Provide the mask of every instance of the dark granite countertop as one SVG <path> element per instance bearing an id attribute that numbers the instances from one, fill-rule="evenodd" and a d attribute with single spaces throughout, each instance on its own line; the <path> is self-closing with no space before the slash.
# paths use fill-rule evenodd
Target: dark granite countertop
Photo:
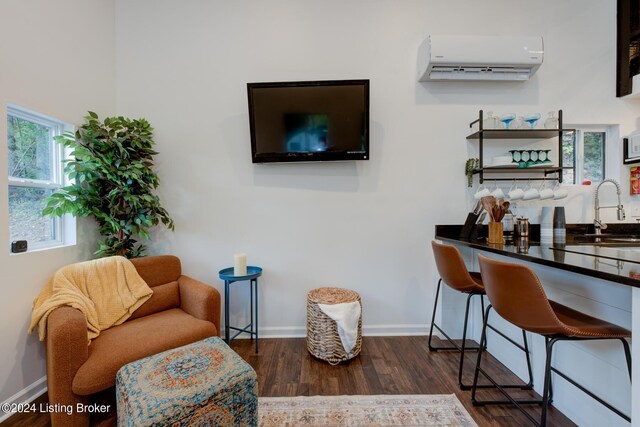
<path id="1" fill-rule="evenodd" d="M 610 240 L 615 233 L 628 235 L 640 236 L 640 228 L 613 230 L 599 244 L 594 237 L 584 236 L 591 230 L 579 226 L 567 226 L 568 233 L 566 243 L 540 243 L 536 229 L 532 227 L 532 236 L 528 239 L 516 240 L 509 244 L 488 244 L 484 238 L 470 239 L 459 238 L 462 225 L 436 225 L 436 239 L 453 242 L 477 249 L 585 275 L 640 288 L 640 242 L 623 242 Z M 479 235 L 483 235 L 482 230 Z"/>

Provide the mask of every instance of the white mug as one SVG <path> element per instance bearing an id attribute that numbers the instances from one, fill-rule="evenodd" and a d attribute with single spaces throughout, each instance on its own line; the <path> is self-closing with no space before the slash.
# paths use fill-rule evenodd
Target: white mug
<path id="1" fill-rule="evenodd" d="M 539 191 L 539 195 L 540 199 L 544 200 L 546 199 L 550 199 L 554 197 L 554 193 L 553 189 L 549 188 L 544 188 Z"/>
<path id="2" fill-rule="evenodd" d="M 518 188 L 514 188 L 514 189 L 508 192 L 508 197 L 509 195 L 510 200 L 517 200 L 522 199 L 525 193 L 523 189 Z"/>
<path id="3" fill-rule="evenodd" d="M 531 187 L 525 191 L 523 196 L 523 200 L 531 200 L 539 198 L 540 196 L 538 189 Z"/>
<path id="4" fill-rule="evenodd" d="M 489 196 L 491 195 L 491 191 L 485 187 L 484 186 L 478 190 L 474 195 L 475 200 L 479 200 L 483 197 Z"/>
<path id="5" fill-rule="evenodd" d="M 568 190 L 565 188 L 561 187 L 559 183 L 557 183 L 554 189 L 554 199 L 558 200 L 561 199 L 566 198 L 568 195 Z"/>
<path id="6" fill-rule="evenodd" d="M 498 187 L 496 187 L 491 193 L 492 197 L 493 196 L 497 199 L 502 199 L 506 196 L 505 195 L 502 189 Z"/>
<path id="7" fill-rule="evenodd" d="M 524 195 L 524 190 L 517 187 L 517 183 L 515 180 L 512 186 L 509 190 L 508 192 L 508 196 L 510 200 L 517 200 L 521 199 Z"/>

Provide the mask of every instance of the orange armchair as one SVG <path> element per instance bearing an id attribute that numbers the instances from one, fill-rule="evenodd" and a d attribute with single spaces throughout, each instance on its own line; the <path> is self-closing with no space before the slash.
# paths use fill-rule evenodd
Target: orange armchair
<path id="1" fill-rule="evenodd" d="M 69 307 L 61 307 L 52 312 L 47 320 L 46 352 L 48 393 L 50 404 L 71 405 L 74 410 L 71 416 L 63 412 L 51 413 L 52 426 L 89 426 L 89 414 L 75 412 L 77 403 L 89 403 L 93 394 L 114 386 L 117 371 L 125 364 L 169 349 L 181 346 L 209 337 L 220 335 L 220 294 L 216 289 L 182 274 L 180 260 L 174 256 L 153 256 L 132 260 L 139 274 L 154 291 L 152 297 L 144 304 L 123 324 L 105 330 L 87 346 L 87 321 L 79 310 Z"/>

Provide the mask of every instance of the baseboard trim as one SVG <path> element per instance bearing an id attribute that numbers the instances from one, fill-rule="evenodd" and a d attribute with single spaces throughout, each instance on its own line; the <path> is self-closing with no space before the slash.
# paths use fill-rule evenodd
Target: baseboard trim
<path id="1" fill-rule="evenodd" d="M 362 332 L 363 336 L 424 336 L 428 335 L 429 328 L 429 324 L 392 324 L 388 325 L 365 325 Z M 260 328 L 260 338 L 304 338 L 306 335 L 306 326 L 287 326 L 285 327 L 268 327 Z M 235 339 L 248 339 L 249 335 L 243 334 Z"/>
<path id="2" fill-rule="evenodd" d="M 429 324 L 392 324 L 388 325 L 371 325 L 363 326 L 363 336 L 424 336 L 428 335 L 429 328 Z"/>
<path id="3" fill-rule="evenodd" d="M 29 403 L 38 398 L 47 391 L 46 380 L 46 375 L 38 380 L 16 393 L 3 402 L 3 404 L 17 404 L 17 405 Z M 15 414 L 10 412 L 8 413 L 0 413 L 0 424 Z"/>

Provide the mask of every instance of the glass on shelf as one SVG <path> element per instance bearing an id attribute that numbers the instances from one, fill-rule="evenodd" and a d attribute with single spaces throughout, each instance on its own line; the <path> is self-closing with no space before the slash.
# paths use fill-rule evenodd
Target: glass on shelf
<path id="1" fill-rule="evenodd" d="M 511 153 L 512 158 L 512 162 L 513 164 L 517 164 L 520 162 L 521 158 L 520 150 L 509 150 L 510 155 Z"/>
<path id="2" fill-rule="evenodd" d="M 539 151 L 544 152 L 545 156 L 541 163 L 545 164 L 549 164 L 553 162 L 549 159 L 549 152 L 552 150 L 548 150 L 548 149 L 546 150 L 541 150 Z"/>
<path id="3" fill-rule="evenodd" d="M 537 121 L 541 118 L 541 114 L 539 113 L 533 113 L 524 116 L 524 121 L 529 125 L 528 128 L 530 129 L 534 129 Z"/>
<path id="4" fill-rule="evenodd" d="M 487 116 L 488 117 L 483 120 L 483 129 L 495 129 L 499 127 L 499 122 L 497 118 L 493 116 L 493 112 L 487 112 Z"/>
<path id="5" fill-rule="evenodd" d="M 518 150 L 520 155 L 520 159 L 518 163 L 518 167 L 520 168 L 524 168 L 528 167 L 528 163 L 530 159 L 528 150 Z"/>
<path id="6" fill-rule="evenodd" d="M 541 154 L 541 150 L 531 150 L 530 159 L 530 166 L 535 165 L 541 164 L 542 162 L 540 159 Z"/>
<path id="7" fill-rule="evenodd" d="M 504 124 L 505 128 L 506 129 L 510 129 L 510 124 L 516 117 L 516 115 L 512 113 L 508 113 L 510 114 L 504 114 L 499 117 L 499 120 Z"/>
<path id="8" fill-rule="evenodd" d="M 544 127 L 547 129 L 558 129 L 559 127 L 559 123 L 558 118 L 554 115 L 556 115 L 556 112 L 550 112 L 548 113 L 548 117 L 544 123 Z"/>

